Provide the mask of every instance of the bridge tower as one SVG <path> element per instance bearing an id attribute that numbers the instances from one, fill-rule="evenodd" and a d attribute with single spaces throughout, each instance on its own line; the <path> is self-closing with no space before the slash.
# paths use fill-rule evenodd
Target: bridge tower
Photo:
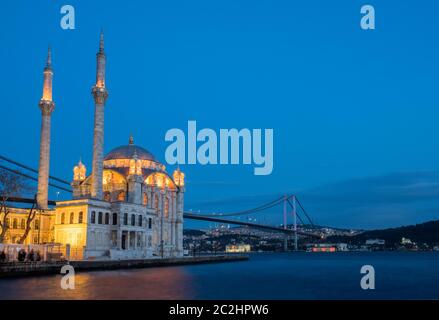
<path id="1" fill-rule="evenodd" d="M 297 251 L 298 249 L 298 245 L 297 228 L 297 219 L 296 202 L 296 197 L 297 196 L 293 195 L 293 215 L 294 233 L 294 250 Z"/>
<path id="2" fill-rule="evenodd" d="M 46 63 L 44 70 L 43 92 L 41 100 L 38 102 L 42 113 L 42 117 L 40 137 L 40 151 L 38 175 L 37 206 L 39 209 L 48 209 L 48 187 L 49 171 L 50 157 L 51 123 L 51 115 L 55 107 L 55 105 L 52 99 L 52 86 L 53 72 L 51 62 L 51 51 L 49 46 Z"/>

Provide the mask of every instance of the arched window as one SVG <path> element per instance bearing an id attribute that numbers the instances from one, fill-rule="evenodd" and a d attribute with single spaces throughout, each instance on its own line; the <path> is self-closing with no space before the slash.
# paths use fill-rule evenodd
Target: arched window
<path id="1" fill-rule="evenodd" d="M 118 223 L 117 224 L 118 217 L 117 213 L 113 213 L 112 219 L 112 223 L 113 225 L 117 225 Z"/>
<path id="2" fill-rule="evenodd" d="M 133 213 L 131 216 L 131 225 L 134 226 L 135 226 L 135 216 Z"/>
<path id="3" fill-rule="evenodd" d="M 110 202 L 111 198 L 110 192 L 105 192 L 104 195 L 104 201 Z"/>
<path id="4" fill-rule="evenodd" d="M 83 212 L 81 212 L 83 211 L 79 212 L 78 217 L 78 223 L 83 223 Z"/>
<path id="5" fill-rule="evenodd" d="M 140 226 L 141 228 L 142 224 L 142 217 L 140 214 L 138 217 L 138 226 Z"/>
<path id="6" fill-rule="evenodd" d="M 148 221 L 148 228 L 151 229 L 152 227 L 152 218 L 149 218 Z"/>
<path id="7" fill-rule="evenodd" d="M 98 224 L 102 224 L 103 222 L 103 214 L 104 213 L 100 212 L 98 214 Z"/>
<path id="8" fill-rule="evenodd" d="M 65 214 L 64 211 L 61 215 L 61 219 L 60 223 L 63 224 L 65 223 Z"/>
<path id="9" fill-rule="evenodd" d="M 35 230 L 39 230 L 40 225 L 40 221 L 39 220 L 35 220 L 34 223 L 34 228 Z"/>
<path id="10" fill-rule="evenodd" d="M 110 223 L 109 218 L 109 214 L 107 211 L 105 214 L 105 224 L 109 225 L 108 224 Z"/>
<path id="11" fill-rule="evenodd" d="M 165 198 L 164 205 L 164 212 L 165 218 L 168 218 L 169 214 L 169 199 L 167 198 Z"/>
<path id="12" fill-rule="evenodd" d="M 14 218 L 13 221 L 13 229 L 17 229 L 18 227 L 18 222 L 16 218 Z"/>
<path id="13" fill-rule="evenodd" d="M 74 224 L 74 212 L 71 212 L 70 215 L 69 223 L 72 224 Z"/>
<path id="14" fill-rule="evenodd" d="M 126 213 L 124 213 L 124 225 L 128 225 L 128 214 Z"/>
<path id="15" fill-rule="evenodd" d="M 6 226 L 9 227 L 10 227 L 10 220 L 8 217 L 6 220 Z"/>
<path id="16" fill-rule="evenodd" d="M 122 191 L 120 193 L 119 191 L 118 197 L 118 201 L 125 201 L 125 193 L 126 192 Z"/>
<path id="17" fill-rule="evenodd" d="M 92 211 L 91 214 L 91 223 L 94 224 L 96 223 L 96 215 L 95 211 Z"/>
<path id="18" fill-rule="evenodd" d="M 147 193 L 143 193 L 143 204 L 145 207 L 148 203 L 148 198 Z"/>
<path id="19" fill-rule="evenodd" d="M 25 228 L 26 223 L 24 219 L 21 219 L 20 226 L 21 229 L 25 229 L 26 227 Z"/>

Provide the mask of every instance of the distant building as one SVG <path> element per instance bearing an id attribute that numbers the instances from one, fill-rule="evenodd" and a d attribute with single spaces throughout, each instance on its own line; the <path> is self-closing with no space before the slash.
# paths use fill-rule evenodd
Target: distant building
<path id="1" fill-rule="evenodd" d="M 402 245 L 410 245 L 414 243 L 410 240 L 410 239 L 402 237 L 401 242 Z"/>
<path id="2" fill-rule="evenodd" d="M 365 244 L 368 245 L 385 245 L 385 240 L 379 239 L 369 239 L 367 240 L 366 240 Z"/>
<path id="3" fill-rule="evenodd" d="M 229 253 L 237 253 L 250 252 L 251 250 L 251 246 L 247 244 L 241 244 L 237 245 L 227 245 L 226 248 L 226 252 Z"/>
<path id="4" fill-rule="evenodd" d="M 322 243 L 320 244 L 311 244 L 307 245 L 307 252 L 335 252 L 337 251 L 337 247 L 335 245 L 326 243 Z"/>

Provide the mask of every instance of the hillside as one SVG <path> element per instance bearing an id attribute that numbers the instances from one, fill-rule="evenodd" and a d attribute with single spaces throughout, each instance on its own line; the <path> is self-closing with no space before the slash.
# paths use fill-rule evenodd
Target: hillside
<path id="1" fill-rule="evenodd" d="M 363 244 L 368 239 L 382 239 L 386 241 L 386 244 L 396 244 L 400 242 L 402 237 L 408 238 L 417 243 L 425 243 L 429 245 L 439 245 L 439 220 L 435 221 L 431 221 L 420 224 L 387 229 L 366 231 L 354 236 L 334 236 L 327 239 L 332 242 L 344 242 L 352 244 Z"/>
<path id="2" fill-rule="evenodd" d="M 183 232 L 184 235 L 187 236 L 196 236 L 196 237 L 204 235 L 205 233 L 204 231 L 193 229 L 184 229 Z"/>

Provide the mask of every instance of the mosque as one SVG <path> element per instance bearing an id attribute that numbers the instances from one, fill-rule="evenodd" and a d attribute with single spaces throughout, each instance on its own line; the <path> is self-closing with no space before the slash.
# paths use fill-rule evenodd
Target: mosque
<path id="1" fill-rule="evenodd" d="M 50 135 L 51 115 L 55 108 L 52 98 L 52 82 L 53 74 L 50 48 L 44 72 L 43 94 L 39 104 L 42 114 L 40 142 L 40 154 L 38 176 L 37 208 L 41 210 L 39 216 L 33 222 L 32 228 L 26 240 L 25 244 L 44 243 L 56 243 L 68 246 L 70 250 L 81 251 L 81 258 L 88 259 L 108 258 L 113 259 L 130 259 L 160 257 L 183 257 L 183 209 L 185 188 L 184 173 L 177 169 L 172 175 L 168 174 L 164 165 L 149 151 L 135 144 L 131 135 L 127 144 L 115 148 L 105 155 L 103 151 L 104 141 L 104 111 L 108 93 L 105 83 L 106 56 L 104 50 L 104 36 L 101 32 L 97 60 L 96 81 L 92 89 L 92 95 L 94 99 L 94 126 L 93 157 L 91 174 L 87 175 L 86 167 L 81 161 L 73 168 L 72 200 L 57 201 L 54 209 L 48 207 L 48 190 L 50 151 Z M 25 209 L 11 210 L 9 219 L 10 223 L 6 242 L 14 243 L 20 234 L 26 214 Z"/>

